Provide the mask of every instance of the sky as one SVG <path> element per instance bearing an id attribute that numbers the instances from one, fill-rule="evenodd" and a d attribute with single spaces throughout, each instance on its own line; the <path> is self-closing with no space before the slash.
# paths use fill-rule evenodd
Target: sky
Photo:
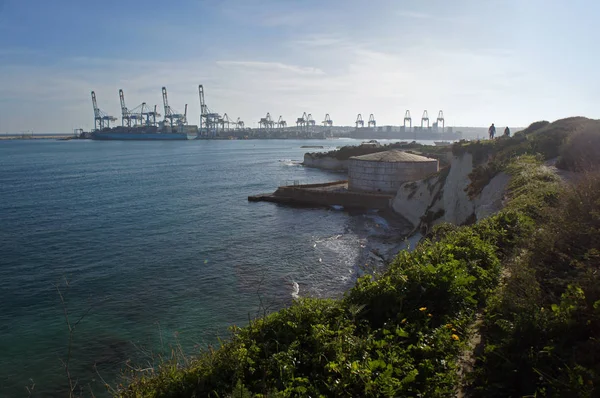
<path id="1" fill-rule="evenodd" d="M 425 109 L 432 120 L 443 109 L 446 126 L 525 126 L 536 120 L 552 120 L 577 115 L 600 119 L 599 29 L 595 27 L 600 10 L 600 2 L 589 0 L 286 0 L 173 0 L 169 2 L 153 0 L 108 0 L 82 1 L 0 0 L 0 133 L 25 131 L 69 133 L 75 128 L 92 129 L 93 115 L 90 93 L 94 89 L 100 109 L 121 119 L 118 90 L 123 88 L 129 109 L 143 102 L 162 107 L 161 86 L 167 87 L 170 106 L 181 112 L 187 103 L 189 124 L 199 124 L 198 84 L 204 85 L 206 102 L 211 110 L 245 122 L 251 128 L 268 112 L 277 120 L 281 114 L 290 126 L 306 111 L 320 123 L 328 112 L 336 125 L 353 125 L 358 113 L 366 120 L 372 112 L 379 125 L 402 125 L 405 111 L 409 110 L 416 125 Z"/>

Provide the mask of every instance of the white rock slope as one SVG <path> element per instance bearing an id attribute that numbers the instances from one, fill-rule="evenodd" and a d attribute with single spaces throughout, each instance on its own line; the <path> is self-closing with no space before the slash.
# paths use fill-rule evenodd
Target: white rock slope
<path id="1" fill-rule="evenodd" d="M 470 182 L 469 175 L 473 170 L 473 159 L 471 154 L 466 153 L 459 156 L 452 157 L 449 169 L 423 180 L 403 184 L 398 191 L 393 201 L 393 209 L 412 223 L 416 227 L 423 226 L 423 219 L 430 225 L 446 222 L 461 225 L 474 216 L 478 220 L 499 211 L 503 205 L 503 199 L 509 179 L 508 175 L 501 173 L 495 176 L 484 188 L 481 194 L 472 200 L 468 196 L 466 191 Z"/>

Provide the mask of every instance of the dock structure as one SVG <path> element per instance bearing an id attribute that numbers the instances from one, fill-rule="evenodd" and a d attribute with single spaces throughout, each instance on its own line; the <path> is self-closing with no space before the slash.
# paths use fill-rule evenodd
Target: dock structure
<path id="1" fill-rule="evenodd" d="M 386 210 L 391 208 L 391 203 L 395 195 L 379 193 L 355 192 L 348 190 L 348 181 L 344 180 L 318 184 L 288 185 L 280 186 L 274 193 L 249 196 L 248 201 L 255 202 L 264 201 L 291 205 L 312 206 L 320 207 L 323 206 L 341 206 L 345 208 L 370 209 Z"/>

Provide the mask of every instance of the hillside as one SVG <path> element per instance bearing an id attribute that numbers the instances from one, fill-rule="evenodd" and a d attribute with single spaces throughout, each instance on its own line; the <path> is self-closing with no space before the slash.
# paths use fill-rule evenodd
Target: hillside
<path id="1" fill-rule="evenodd" d="M 219 347 L 190 358 L 175 357 L 150 373 L 130 373 L 128 383 L 115 393 L 121 397 L 330 396 L 406 396 L 453 397 L 460 393 L 480 397 L 533 396 L 598 396 L 600 343 L 596 340 L 600 327 L 600 179 L 598 167 L 600 148 L 600 123 L 586 118 L 568 118 L 553 123 L 537 122 L 512 137 L 485 142 L 460 142 L 451 147 L 453 157 L 471 162 L 464 197 L 479 198 L 495 177 L 507 176 L 501 200 L 503 208 L 498 213 L 469 217 L 460 226 L 443 222 L 440 215 L 417 220 L 426 236 L 412 252 L 401 251 L 385 271 L 364 276 L 339 300 L 306 298 L 297 300 L 293 306 L 251 321 L 247 327 L 232 327 L 230 338 Z M 472 355 L 474 364 L 471 371 L 461 360 L 472 348 L 469 342 L 475 333 L 482 338 Z M 560 177 L 561 170 L 578 173 L 570 184 Z M 434 177 L 440 181 L 452 172 L 452 166 Z M 556 161 L 556 167 L 545 164 L 548 160 Z"/>

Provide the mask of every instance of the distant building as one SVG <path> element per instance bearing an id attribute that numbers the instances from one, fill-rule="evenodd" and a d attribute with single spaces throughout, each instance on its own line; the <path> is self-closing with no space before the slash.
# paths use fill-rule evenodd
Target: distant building
<path id="1" fill-rule="evenodd" d="M 352 191 L 372 192 L 391 193 L 395 193 L 402 184 L 406 182 L 419 180 L 439 170 L 439 160 L 433 159 L 399 150 L 391 150 L 376 153 L 353 157 L 349 158 L 348 169 L 348 189 Z"/>

